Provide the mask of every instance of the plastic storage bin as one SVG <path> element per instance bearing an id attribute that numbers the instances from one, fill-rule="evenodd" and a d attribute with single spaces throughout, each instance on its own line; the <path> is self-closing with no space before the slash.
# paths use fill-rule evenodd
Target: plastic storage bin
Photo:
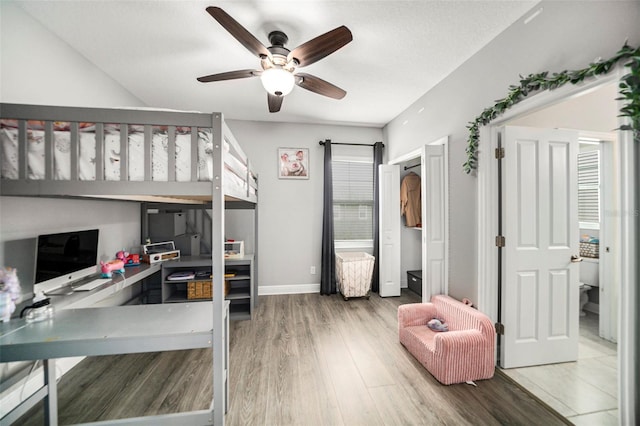
<path id="1" fill-rule="evenodd" d="M 341 253 L 336 253 L 336 270 L 338 289 L 346 301 L 351 297 L 366 297 L 368 300 L 370 291 L 375 259 L 372 255 L 362 252 L 345 252 Z"/>

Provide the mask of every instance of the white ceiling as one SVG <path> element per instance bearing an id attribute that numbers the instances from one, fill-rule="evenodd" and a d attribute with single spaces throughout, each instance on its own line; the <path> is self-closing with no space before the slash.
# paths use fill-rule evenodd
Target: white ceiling
<path id="1" fill-rule="evenodd" d="M 535 5 L 536 1 L 507 0 L 440 1 L 274 1 L 264 0 L 242 1 L 33 1 L 18 1 L 23 9 L 150 107 L 223 112 L 226 118 L 267 121 L 356 124 L 380 127 L 389 122 Z M 221 7 L 268 47 L 267 33 L 275 29 L 283 31 L 290 37 L 287 47 L 291 49 L 340 25 L 346 25 L 353 33 L 353 41 L 333 54 L 303 69 L 346 90 L 347 94 L 343 100 L 334 100 L 297 87 L 285 98 L 280 113 L 268 113 L 266 95 L 258 78 L 208 83 L 197 83 L 196 77 L 221 72 L 243 69 L 259 69 L 259 61 L 213 19 L 204 9 L 209 5 Z"/>

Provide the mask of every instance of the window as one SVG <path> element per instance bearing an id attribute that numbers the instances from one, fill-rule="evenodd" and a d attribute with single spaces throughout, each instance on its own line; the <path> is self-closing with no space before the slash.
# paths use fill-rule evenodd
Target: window
<path id="1" fill-rule="evenodd" d="M 598 142 L 592 143 L 587 143 L 580 141 L 580 151 L 578 155 L 578 215 L 581 228 L 592 229 L 599 229 L 600 225 L 600 145 Z"/>
<path id="2" fill-rule="evenodd" d="M 333 186 L 334 216 L 334 240 L 373 240 L 373 162 L 338 160 L 332 160 Z"/>

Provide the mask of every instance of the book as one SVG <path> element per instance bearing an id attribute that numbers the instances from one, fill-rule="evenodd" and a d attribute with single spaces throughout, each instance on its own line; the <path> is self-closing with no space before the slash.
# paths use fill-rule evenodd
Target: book
<path id="1" fill-rule="evenodd" d="M 211 271 L 198 271 L 195 273 L 195 277 L 198 278 L 212 278 L 212 275 Z"/>
<path id="2" fill-rule="evenodd" d="M 185 280 L 194 279 L 196 275 L 194 271 L 175 271 L 165 278 L 170 281 L 177 280 Z"/>

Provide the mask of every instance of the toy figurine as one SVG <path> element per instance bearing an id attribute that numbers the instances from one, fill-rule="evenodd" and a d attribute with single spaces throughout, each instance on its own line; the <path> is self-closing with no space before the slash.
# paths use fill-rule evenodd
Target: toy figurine
<path id="1" fill-rule="evenodd" d="M 102 275 L 101 273 L 102 278 L 112 278 L 113 272 L 119 273 L 123 275 L 125 271 L 124 268 L 124 262 L 119 259 L 115 259 L 107 262 L 100 261 L 101 269 Z"/>
<path id="2" fill-rule="evenodd" d="M 131 254 L 124 250 L 122 250 L 116 253 L 116 259 L 123 261 L 125 267 L 132 266 L 136 266 L 140 265 L 140 255 L 138 254 Z"/>

